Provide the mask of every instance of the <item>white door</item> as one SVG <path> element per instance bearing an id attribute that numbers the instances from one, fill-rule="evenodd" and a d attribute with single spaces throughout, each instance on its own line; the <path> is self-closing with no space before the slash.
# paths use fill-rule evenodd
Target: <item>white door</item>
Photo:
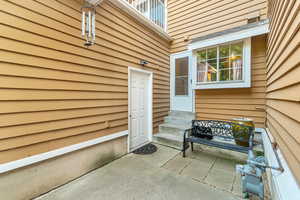
<path id="1" fill-rule="evenodd" d="M 130 100 L 129 107 L 130 111 L 129 112 L 129 128 L 130 132 L 129 137 L 129 152 L 151 141 L 152 133 L 152 86 L 151 88 L 152 82 L 152 75 L 148 72 L 144 72 L 141 70 L 138 71 L 134 69 L 129 71 L 130 75 L 129 74 L 130 79 L 129 90 L 129 102 Z"/>
<path id="2" fill-rule="evenodd" d="M 171 55 L 171 88 L 170 86 L 171 92 L 170 90 L 171 96 L 171 110 L 184 111 L 194 112 L 193 111 L 193 101 L 192 78 L 192 52 L 184 52 L 186 53 L 182 53 Z"/>

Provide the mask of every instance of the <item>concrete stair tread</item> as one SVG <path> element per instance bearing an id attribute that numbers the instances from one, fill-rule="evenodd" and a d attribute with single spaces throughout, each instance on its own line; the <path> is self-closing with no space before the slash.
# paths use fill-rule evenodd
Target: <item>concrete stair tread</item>
<path id="1" fill-rule="evenodd" d="M 154 135 L 154 137 L 158 137 L 172 140 L 180 142 L 183 142 L 183 137 L 179 137 L 179 136 L 168 133 L 158 133 Z"/>
<path id="2" fill-rule="evenodd" d="M 168 146 L 176 149 L 181 150 L 182 148 L 183 137 L 177 136 L 179 135 L 174 135 L 170 133 L 167 133 L 161 132 L 154 135 L 153 136 L 153 142 L 158 144 Z"/>
<path id="3" fill-rule="evenodd" d="M 170 111 L 169 112 L 169 113 L 180 114 L 196 114 L 194 112 L 184 111 L 172 110 Z"/>
<path id="4" fill-rule="evenodd" d="M 188 117 L 195 118 L 196 116 L 196 114 L 192 112 L 180 111 L 170 111 L 169 114 L 169 116 L 175 116 L 180 118 L 181 117 Z"/>
<path id="5" fill-rule="evenodd" d="M 168 123 L 162 123 L 164 124 L 160 124 L 160 126 L 165 127 L 171 128 L 175 128 L 185 130 L 191 128 L 191 126 L 189 125 L 176 124 Z"/>
<path id="6" fill-rule="evenodd" d="M 183 135 L 185 130 L 191 128 L 191 122 L 196 118 L 196 114 L 192 112 L 178 111 L 170 111 L 168 116 L 164 117 L 164 123 L 159 125 L 159 133 L 154 135 L 153 138 L 153 142 L 164 145 L 179 149 L 180 151 L 182 147 L 183 137 Z"/>
<path id="7" fill-rule="evenodd" d="M 166 116 L 166 118 L 174 119 L 175 120 L 179 120 L 192 121 L 192 119 L 190 120 L 185 117 L 171 116 Z"/>
<path id="8" fill-rule="evenodd" d="M 179 121 L 180 122 L 181 121 L 183 123 L 191 123 L 194 118 L 190 117 L 192 118 L 184 117 L 178 117 L 172 116 L 168 116 L 164 118 L 166 122 L 167 121 Z"/>

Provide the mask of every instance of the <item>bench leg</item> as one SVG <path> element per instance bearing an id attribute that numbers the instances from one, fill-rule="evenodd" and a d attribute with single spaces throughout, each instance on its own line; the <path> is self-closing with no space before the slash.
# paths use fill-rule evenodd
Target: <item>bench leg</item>
<path id="1" fill-rule="evenodd" d="M 194 146 L 192 141 L 191 144 L 191 151 L 194 151 Z"/>
<path id="2" fill-rule="evenodd" d="M 183 148 L 182 153 L 183 153 L 183 157 L 186 157 L 186 152 L 185 154 L 186 148 L 186 142 L 184 140 L 183 144 Z"/>

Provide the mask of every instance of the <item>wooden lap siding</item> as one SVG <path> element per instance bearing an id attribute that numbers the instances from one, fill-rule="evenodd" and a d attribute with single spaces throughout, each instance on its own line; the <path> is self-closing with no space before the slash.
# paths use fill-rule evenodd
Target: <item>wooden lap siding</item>
<path id="1" fill-rule="evenodd" d="M 171 47 L 171 53 L 179 52 L 186 50 L 191 39 L 203 36 L 247 24 L 247 19 L 257 15 L 262 19 L 267 19 L 267 0 L 189 0 L 169 0 L 168 3 L 168 31 L 170 35 L 174 40 Z M 248 89 L 222 89 L 196 90 L 196 111 L 198 119 L 205 119 L 228 120 L 237 117 L 243 116 L 253 118 L 257 127 L 265 127 L 265 111 L 266 73 L 266 57 L 265 53 L 266 49 L 266 36 L 259 36 L 252 38 L 252 87 Z M 184 41 L 185 37 L 189 41 Z"/>
<path id="2" fill-rule="evenodd" d="M 186 50 L 188 42 L 184 42 L 184 38 L 192 39 L 236 27 L 247 24 L 247 18 L 255 16 L 257 13 L 261 19 L 266 19 L 267 15 L 267 0 L 168 0 L 168 33 L 174 40 L 171 47 L 171 52 L 173 53 Z"/>
<path id="3" fill-rule="evenodd" d="M 154 72 L 153 122 L 154 132 L 169 110 L 169 43 L 128 16 L 107 1 L 97 8 L 97 35 L 96 44 L 88 49 L 83 46 L 84 42 L 81 38 L 81 21 L 80 4 L 73 0 L 28 0 L 24 1 L 14 0 L 0 0 L 0 100 L 0 163 L 8 162 L 96 138 L 128 129 L 128 66 L 141 68 L 139 64 L 141 58 L 150 62 L 144 69 Z"/>
<path id="4" fill-rule="evenodd" d="M 267 111 L 267 125 L 272 134 L 279 145 L 279 147 L 298 181 L 300 184 L 300 136 L 299 132 L 300 128 L 300 48 L 300 1 L 296 0 L 271 0 L 269 4 L 270 32 L 268 39 L 267 58 L 267 93 L 266 97 Z"/>
<path id="5" fill-rule="evenodd" d="M 259 36 L 252 38 L 252 51 L 251 68 L 252 66 L 251 74 L 252 84 L 251 88 L 229 89 L 196 90 L 196 108 L 197 118 L 200 119 L 229 120 L 233 118 L 240 117 L 248 117 L 254 120 L 256 127 L 265 127 L 265 118 L 266 116 L 265 111 L 266 73 L 265 52 L 266 36 Z"/>

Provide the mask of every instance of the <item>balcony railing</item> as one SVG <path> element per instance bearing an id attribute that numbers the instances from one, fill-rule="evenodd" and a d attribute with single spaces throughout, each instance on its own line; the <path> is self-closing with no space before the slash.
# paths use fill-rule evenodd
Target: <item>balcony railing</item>
<path id="1" fill-rule="evenodd" d="M 157 25 L 163 29 L 166 30 L 166 0 L 123 0 L 126 2 L 132 7 L 143 15 Z"/>

